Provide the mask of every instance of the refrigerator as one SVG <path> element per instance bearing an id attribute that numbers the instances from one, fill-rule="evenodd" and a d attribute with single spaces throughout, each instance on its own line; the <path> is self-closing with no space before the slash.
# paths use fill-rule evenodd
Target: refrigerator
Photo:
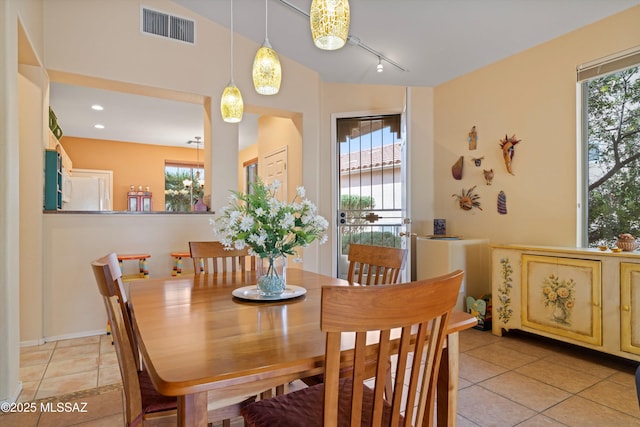
<path id="1" fill-rule="evenodd" d="M 106 179 L 101 176 L 72 176 L 63 174 L 62 185 L 62 210 L 77 211 L 100 211 L 111 210 L 110 190 Z"/>

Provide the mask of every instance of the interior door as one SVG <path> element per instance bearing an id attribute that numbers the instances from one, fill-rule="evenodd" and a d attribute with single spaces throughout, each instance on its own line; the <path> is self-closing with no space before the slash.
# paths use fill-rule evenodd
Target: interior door
<path id="1" fill-rule="evenodd" d="M 264 156 L 265 169 L 264 167 L 265 174 L 262 180 L 267 184 L 271 184 L 276 180 L 280 181 L 281 186 L 275 196 L 281 201 L 287 201 L 288 174 L 287 173 L 287 147 L 285 146 Z"/>
<path id="2" fill-rule="evenodd" d="M 383 246 L 406 247 L 407 243 L 400 233 L 405 230 L 404 204 L 407 200 L 403 195 L 404 142 L 402 138 L 400 114 L 346 118 L 338 118 L 336 124 L 337 136 L 338 194 L 337 259 L 337 276 L 346 279 L 348 268 L 347 256 L 350 243 L 358 243 Z"/>

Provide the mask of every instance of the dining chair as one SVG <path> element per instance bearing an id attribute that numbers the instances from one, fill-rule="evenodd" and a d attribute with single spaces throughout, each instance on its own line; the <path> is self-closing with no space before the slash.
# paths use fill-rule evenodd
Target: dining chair
<path id="1" fill-rule="evenodd" d="M 177 425 L 177 398 L 173 396 L 166 396 L 157 392 L 146 371 L 137 369 L 134 354 L 117 296 L 103 296 L 107 313 L 112 325 L 116 352 L 122 379 L 124 396 L 123 403 L 126 427 L 157 425 Z M 240 409 L 256 400 L 254 396 L 240 401 L 209 401 L 208 408 L 208 419 L 209 423 L 222 421 L 222 426 L 230 426 L 230 419 L 240 415 Z"/>
<path id="2" fill-rule="evenodd" d="M 123 403 L 126 426 L 135 426 L 141 422 L 145 425 L 155 425 L 176 424 L 177 402 L 176 398 L 161 395 L 155 389 L 147 373 L 142 368 L 142 364 L 133 327 L 132 317 L 121 277 L 122 276 L 116 253 L 111 253 L 96 260 L 91 263 L 100 294 L 103 298 L 119 364 L 123 386 Z M 222 421 L 222 426 L 230 426 L 230 418 L 240 415 L 240 408 L 255 400 L 255 395 L 242 400 L 209 402 L 209 422 Z"/>
<path id="3" fill-rule="evenodd" d="M 394 284 L 399 283 L 401 277 L 401 273 L 406 261 L 407 251 L 400 248 L 350 243 L 348 257 L 349 265 L 347 279 L 350 284 L 357 283 L 363 285 Z M 319 374 L 311 377 L 303 378 L 302 381 L 309 386 L 318 384 L 323 382 L 323 374 Z M 365 378 L 373 377 L 375 373 L 372 366 L 369 365 Z M 388 388 L 385 392 L 385 395 L 391 395 L 391 383 L 387 381 Z M 344 368 L 341 376 L 346 376 L 350 374 L 349 368 Z"/>
<path id="4" fill-rule="evenodd" d="M 240 250 L 236 249 L 228 249 L 221 243 L 217 241 L 206 241 L 204 242 L 189 242 L 190 255 L 194 264 L 194 272 L 201 270 L 200 273 L 216 273 L 220 272 L 222 273 L 251 270 L 256 271 L 256 264 L 255 257 L 249 255 L 248 248 Z M 250 261 L 247 267 L 247 257 Z"/>
<path id="5" fill-rule="evenodd" d="M 320 326 L 326 337 L 324 373 L 326 382 L 280 396 L 255 402 L 241 410 L 244 420 L 250 426 L 300 425 L 309 426 L 366 426 L 433 425 L 434 421 L 437 380 L 448 321 L 456 302 L 463 275 L 460 269 L 447 275 L 399 285 L 359 286 L 326 286 L 322 287 Z M 387 378 L 385 372 L 389 358 L 393 353 L 397 354 L 394 376 L 393 394 L 386 400 L 383 395 Z M 375 360 L 377 373 L 373 389 L 366 385 L 364 375 L 367 360 Z M 352 376 L 340 379 L 341 366 L 344 362 L 352 366 Z M 352 354 L 343 354 L 340 348 L 350 342 L 354 349 Z"/>
<path id="6" fill-rule="evenodd" d="M 347 279 L 351 284 L 356 283 L 364 285 L 373 285 L 398 283 L 401 279 L 401 274 L 406 261 L 407 251 L 400 248 L 350 243 L 348 257 L 349 265 Z"/>

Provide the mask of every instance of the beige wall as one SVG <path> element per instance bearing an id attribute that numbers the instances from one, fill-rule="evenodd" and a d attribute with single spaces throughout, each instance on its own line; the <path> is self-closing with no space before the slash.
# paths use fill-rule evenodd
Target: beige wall
<path id="1" fill-rule="evenodd" d="M 43 299 L 42 291 L 43 271 L 42 264 L 33 260 L 43 251 L 42 240 L 43 227 L 42 222 L 42 216 L 43 196 L 41 191 L 32 191 L 33 187 L 42 189 L 42 176 L 39 172 L 43 170 L 42 133 L 43 126 L 37 126 L 29 119 L 31 111 L 38 111 L 42 109 L 43 101 L 42 81 L 45 76 L 40 68 L 21 64 L 18 79 L 19 98 L 20 162 L 20 192 L 19 205 L 21 213 L 29 213 L 20 217 L 20 242 L 19 249 L 20 261 L 19 265 L 20 279 L 20 337 L 40 337 L 43 321 L 42 313 Z M 40 156 L 33 156 L 32 153 L 40 153 Z"/>
<path id="2" fill-rule="evenodd" d="M 238 191 L 245 191 L 246 182 L 243 165 L 247 161 L 258 158 L 258 175 L 264 179 L 264 156 L 286 146 L 287 150 L 288 189 L 287 200 L 291 201 L 296 195 L 296 188 L 302 185 L 302 162 L 303 140 L 300 129 L 296 124 L 300 122 L 295 118 L 280 117 L 267 115 L 261 115 L 258 120 L 258 142 L 240 151 L 238 158 Z"/>
<path id="3" fill-rule="evenodd" d="M 497 243 L 519 243 L 570 246 L 576 245 L 577 209 L 577 177 L 576 66 L 640 44 L 640 10 L 639 6 L 488 66 L 436 87 L 434 93 L 435 129 L 435 212 L 437 217 L 446 218 L 449 232 L 467 237 L 487 237 Z M 476 185 L 483 210 L 461 211 L 451 196 Z M 506 135 L 514 134 L 523 141 L 516 146 L 513 162 L 514 175 L 507 174 L 498 141 Z M 450 168 L 461 154 L 465 159 L 462 181 L 453 180 Z M 467 134 L 475 124 L 478 132 L 478 150 L 468 151 Z M 500 190 L 506 192 L 508 215 L 497 214 L 497 195 Z M 482 177 L 482 168 L 495 170 L 493 186 L 486 186 Z M 471 157 L 485 157 L 479 169 L 470 162 Z"/>
<path id="4" fill-rule="evenodd" d="M 260 169 L 260 165 L 265 165 L 265 157 L 286 146 L 287 150 L 287 201 L 292 201 L 296 194 L 296 188 L 302 185 L 302 137 L 294 119 L 269 116 L 261 116 L 258 121 L 258 151 L 259 165 L 258 172 L 260 176 L 264 178 L 265 168 Z"/>
<path id="5" fill-rule="evenodd" d="M 28 135 L 41 144 L 44 140 L 45 120 L 43 105 L 48 98 L 43 72 L 18 66 L 23 64 L 37 67 L 43 53 L 42 4 L 37 0 L 5 0 L 0 3 L 0 73 L 0 161 L 0 350 L 0 401 L 14 401 L 21 389 L 19 374 L 19 345 L 21 331 L 20 300 L 22 289 L 19 285 L 24 265 L 32 261 L 33 276 L 28 277 L 37 281 L 27 291 L 41 292 L 41 277 L 37 277 L 43 265 L 37 257 L 24 258 L 21 250 L 23 230 L 41 230 L 42 210 L 41 203 L 36 211 L 29 210 L 33 199 L 21 201 L 20 194 L 24 189 L 39 195 L 42 191 L 42 182 L 38 172 L 42 170 L 42 154 L 40 148 L 32 153 L 40 158 L 22 159 L 21 154 L 30 150 L 21 148 L 22 144 L 28 143 L 27 135 L 19 130 L 26 122 L 30 123 L 31 131 Z M 36 251 L 40 248 L 37 238 L 25 239 L 24 247 Z M 21 117 L 21 109 L 26 105 L 34 106 L 33 111 L 27 111 L 28 117 Z M 23 179 L 28 172 L 32 177 L 25 189 Z M 20 94 L 26 94 L 25 104 L 19 105 Z M 35 317 L 34 322 L 42 323 L 40 315 Z M 26 171 L 24 165 L 29 160 L 33 160 Z"/>
<path id="6" fill-rule="evenodd" d="M 124 253 L 149 253 L 148 265 L 150 277 L 166 277 L 171 275 L 173 259 L 170 252 L 188 252 L 188 241 L 203 240 L 211 231 L 210 214 L 143 214 L 106 213 L 102 214 L 44 214 L 43 250 L 47 254 L 44 258 L 46 275 L 43 282 L 45 304 L 43 308 L 44 329 L 41 333 L 48 341 L 101 333 L 105 331 L 106 314 L 90 266 L 91 261 L 111 252 Z M 131 261 L 123 264 L 124 274 L 133 274 L 137 269 L 137 262 Z M 191 260 L 184 260 L 183 269 L 187 275 L 193 271 Z"/>
<path id="7" fill-rule="evenodd" d="M 245 163 L 251 161 L 255 159 L 259 159 L 258 154 L 258 143 L 254 143 L 239 152 L 238 161 L 238 191 L 246 191 L 246 176 L 244 168 Z M 258 170 L 260 169 L 260 165 L 258 165 Z"/>
<path id="8" fill-rule="evenodd" d="M 120 211 L 127 211 L 127 195 L 130 185 L 139 186 L 149 186 L 153 196 L 152 201 L 152 211 L 165 211 L 164 195 L 165 177 L 164 169 L 166 161 L 174 161 L 191 163 L 196 164 L 196 149 L 112 141 L 79 138 L 63 136 L 60 141 L 73 163 L 73 167 L 77 169 L 97 169 L 113 171 L 113 210 Z M 203 153 L 201 149 L 200 153 L 201 165 Z"/>

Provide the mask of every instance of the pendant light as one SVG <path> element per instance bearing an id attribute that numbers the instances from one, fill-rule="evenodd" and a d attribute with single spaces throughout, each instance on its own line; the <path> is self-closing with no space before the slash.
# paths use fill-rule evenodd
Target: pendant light
<path id="1" fill-rule="evenodd" d="M 236 86 L 233 79 L 233 39 L 234 35 L 233 26 L 233 0 L 230 0 L 231 6 L 230 46 L 230 64 L 231 78 L 229 84 L 225 88 L 222 94 L 220 108 L 222 117 L 225 122 L 233 123 L 237 123 L 242 120 L 243 110 L 243 103 L 242 96 L 239 89 Z"/>
<path id="2" fill-rule="evenodd" d="M 350 16 L 350 10 L 348 0 L 313 0 L 310 12 L 310 23 L 312 35 L 316 47 L 325 50 L 334 50 L 342 48 L 347 40 L 349 30 Z"/>
<path id="3" fill-rule="evenodd" d="M 273 50 L 269 42 L 267 29 L 268 21 L 268 0 L 265 0 L 265 39 L 263 44 L 256 53 L 254 60 L 252 72 L 254 87 L 257 93 L 264 95 L 273 95 L 279 92 L 281 81 L 281 66 L 277 52 Z"/>

